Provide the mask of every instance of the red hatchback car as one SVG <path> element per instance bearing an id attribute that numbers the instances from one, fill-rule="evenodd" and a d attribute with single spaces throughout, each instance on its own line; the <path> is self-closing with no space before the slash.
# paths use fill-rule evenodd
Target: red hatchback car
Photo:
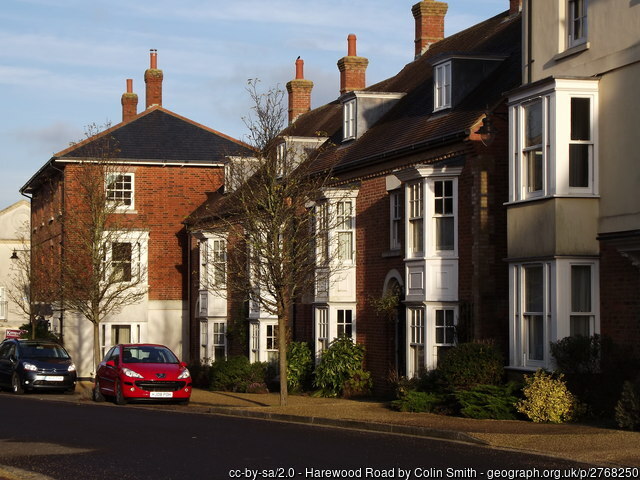
<path id="1" fill-rule="evenodd" d="M 163 345 L 145 344 L 122 344 L 112 347 L 98 367 L 93 392 L 93 401 L 104 401 L 105 396 L 113 397 L 116 404 L 121 405 L 130 400 L 174 400 L 184 404 L 189 402 L 192 389 L 192 382 L 190 374 L 185 362 L 180 362 L 170 349 Z"/>

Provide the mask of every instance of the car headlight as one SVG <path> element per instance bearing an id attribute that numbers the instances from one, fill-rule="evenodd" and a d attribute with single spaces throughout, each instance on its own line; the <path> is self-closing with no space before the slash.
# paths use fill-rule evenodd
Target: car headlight
<path id="1" fill-rule="evenodd" d="M 24 362 L 23 365 L 24 370 L 31 371 L 36 371 L 38 370 L 37 366 L 27 362 Z"/>
<path id="2" fill-rule="evenodd" d="M 70 364 L 68 368 L 68 372 L 75 372 L 76 370 L 76 368 L 74 364 Z"/>
<path id="3" fill-rule="evenodd" d="M 176 378 L 181 379 L 189 378 L 190 377 L 190 373 L 188 369 L 185 368 L 181 374 Z"/>
<path id="4" fill-rule="evenodd" d="M 123 368 L 122 370 L 122 374 L 123 372 L 125 376 L 133 378 L 142 378 L 144 377 L 140 374 L 132 370 L 127 368 Z"/>

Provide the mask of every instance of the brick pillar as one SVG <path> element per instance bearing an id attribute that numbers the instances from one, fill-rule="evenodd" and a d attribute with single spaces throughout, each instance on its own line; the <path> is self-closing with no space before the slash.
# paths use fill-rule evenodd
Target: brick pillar
<path id="1" fill-rule="evenodd" d="M 146 70 L 144 75 L 146 86 L 146 108 L 148 108 L 155 105 L 162 106 L 162 90 L 163 72 L 157 68 L 157 50 L 153 49 L 150 52 L 150 68 Z"/>
<path id="2" fill-rule="evenodd" d="M 288 119 L 290 124 L 294 122 L 298 116 L 307 112 L 311 109 L 311 91 L 313 87 L 313 82 L 309 80 L 305 80 L 303 70 L 304 62 L 299 56 L 296 62 L 296 76 L 294 80 L 289 81 L 286 85 L 288 93 Z"/>
<path id="3" fill-rule="evenodd" d="M 126 82 L 127 88 L 126 92 L 122 94 L 121 100 L 122 108 L 122 121 L 126 122 L 130 120 L 137 115 L 137 110 L 138 98 L 137 94 L 133 92 L 133 79 L 127 79 Z"/>
<path id="4" fill-rule="evenodd" d="M 510 0 L 510 5 L 509 14 L 511 15 L 519 13 L 522 9 L 522 0 Z"/>
<path id="5" fill-rule="evenodd" d="M 431 44 L 435 43 L 444 38 L 444 18 L 448 8 L 448 3 L 432 0 L 424 0 L 412 6 L 412 12 L 415 19 L 415 58 L 419 57 L 428 49 Z"/>
<path id="6" fill-rule="evenodd" d="M 366 69 L 368 65 L 368 59 L 356 56 L 356 36 L 350 33 L 348 37 L 348 52 L 347 56 L 340 59 L 337 64 L 340 72 L 340 95 L 350 91 L 354 91 L 363 90 L 366 86 Z"/>

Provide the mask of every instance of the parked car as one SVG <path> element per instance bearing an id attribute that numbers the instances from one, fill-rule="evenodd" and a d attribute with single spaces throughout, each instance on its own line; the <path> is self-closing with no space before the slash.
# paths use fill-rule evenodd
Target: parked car
<path id="1" fill-rule="evenodd" d="M 76 368 L 70 356 L 62 346 L 50 340 L 32 340 L 6 339 L 0 345 L 0 387 L 10 388 L 14 393 L 19 394 L 33 390 L 58 390 L 70 393 L 74 392 L 76 384 Z"/>
<path id="2" fill-rule="evenodd" d="M 131 400 L 175 400 L 184 404 L 189 402 L 192 389 L 192 380 L 185 362 L 180 362 L 173 352 L 166 346 L 150 344 L 121 344 L 113 347 L 109 350 L 98 367 L 93 392 L 93 401 L 104 401 L 105 396 L 113 397 L 116 404 L 122 405 Z"/>

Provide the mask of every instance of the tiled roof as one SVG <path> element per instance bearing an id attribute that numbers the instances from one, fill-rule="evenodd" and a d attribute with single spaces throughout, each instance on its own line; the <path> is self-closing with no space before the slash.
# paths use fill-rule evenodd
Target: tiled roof
<path id="1" fill-rule="evenodd" d="M 416 60 L 405 66 L 397 75 L 365 89 L 371 92 L 397 92 L 406 94 L 392 109 L 356 141 L 342 144 L 342 115 L 339 101 L 335 101 L 301 116 L 285 133 L 302 136 L 312 136 L 318 125 L 324 125 L 334 147 L 325 149 L 316 160 L 319 169 L 335 166 L 336 172 L 346 168 L 355 168 L 366 164 L 371 158 L 391 155 L 419 145 L 457 136 L 464 136 L 486 111 L 495 107 L 502 97 L 502 93 L 520 84 L 520 15 L 510 16 L 505 12 L 459 33 L 433 44 L 428 51 Z M 448 56 L 504 58 L 500 66 L 452 109 L 433 113 L 433 63 Z"/>
<path id="2" fill-rule="evenodd" d="M 227 155 L 247 154 L 250 150 L 247 145 L 221 133 L 203 126 L 160 107 L 153 107 L 135 117 L 128 122 L 119 124 L 106 131 L 54 155 L 54 158 L 83 158 L 91 153 L 90 143 L 105 135 L 109 135 L 117 141 L 118 158 L 129 160 L 178 162 L 185 163 L 215 163 L 223 161 Z"/>

